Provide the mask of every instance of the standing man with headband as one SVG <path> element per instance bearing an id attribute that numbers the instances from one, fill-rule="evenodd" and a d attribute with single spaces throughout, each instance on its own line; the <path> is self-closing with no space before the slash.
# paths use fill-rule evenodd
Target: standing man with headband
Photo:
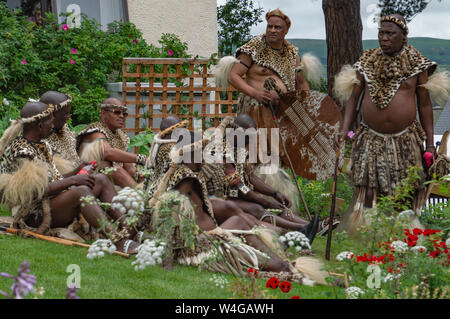
<path id="1" fill-rule="evenodd" d="M 126 118 L 128 114 L 126 107 L 120 99 L 116 98 L 108 98 L 100 104 L 101 110 L 100 121 L 90 124 L 77 135 L 77 150 L 80 157 L 83 162 L 97 161 L 99 169 L 106 167 L 114 167 L 116 170 L 112 175 L 115 184 L 121 187 L 129 186 L 133 188 L 136 184 L 136 171 L 134 164 L 145 165 L 146 160 L 146 156 L 142 154 L 135 154 L 127 152 L 129 145 L 129 138 L 121 129 L 125 124 Z"/>
<path id="2" fill-rule="evenodd" d="M 367 223 L 364 212 L 366 208 L 374 207 L 379 195 L 393 194 L 397 184 L 407 176 L 407 170 L 413 166 L 424 168 L 421 155 L 425 151 L 435 155 L 433 139 L 433 115 L 430 92 L 433 96 L 435 81 L 444 74 L 432 75 L 436 68 L 436 63 L 422 56 L 419 51 L 407 43 L 408 28 L 404 18 L 397 14 L 381 17 L 378 34 L 379 48 L 366 50 L 358 61 L 352 66 L 345 66 L 337 76 L 335 90 L 343 101 L 348 100 L 346 104 L 343 129 L 340 135 L 341 143 L 348 134 L 357 116 L 357 106 L 360 96 L 364 92 L 360 108 L 362 121 L 353 138 L 352 165 L 352 182 L 355 189 L 354 198 L 340 227 L 353 234 L 361 224 Z M 414 197 L 409 204 L 418 217 L 425 203 L 425 186 L 426 170 L 420 169 Z M 436 95 L 436 101 L 441 100 Z"/>

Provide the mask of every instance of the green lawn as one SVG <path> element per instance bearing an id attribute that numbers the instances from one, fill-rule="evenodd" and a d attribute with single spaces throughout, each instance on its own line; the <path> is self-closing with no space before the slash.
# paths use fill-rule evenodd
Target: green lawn
<path id="1" fill-rule="evenodd" d="M 152 267 L 136 272 L 131 264 L 135 257 L 128 259 L 114 255 L 91 261 L 86 258 L 87 250 L 83 248 L 65 246 L 33 239 L 26 239 L 8 235 L 0 235 L 0 272 L 6 272 L 12 274 L 17 274 L 17 270 L 21 262 L 27 260 L 30 264 L 30 273 L 37 276 L 37 287 L 43 286 L 45 290 L 44 298 L 65 298 L 67 276 L 71 274 L 65 271 L 69 264 L 79 264 L 81 271 L 81 288 L 77 294 L 82 298 L 160 298 L 169 299 L 190 298 L 194 299 L 203 298 L 232 298 L 233 295 L 229 287 L 224 289 L 216 287 L 210 279 L 213 273 L 205 271 L 199 271 L 197 268 L 177 265 L 172 273 L 159 266 Z M 269 292 L 275 297 L 281 299 L 289 298 L 294 295 L 299 295 L 302 299 L 317 298 L 335 298 L 334 287 L 326 286 L 309 287 L 293 283 L 293 289 L 286 295 L 278 289 Z M 323 256 L 326 238 L 322 237 L 315 240 L 313 247 L 319 256 Z M 0 277 L 0 290 L 9 291 L 13 280 L 8 278 Z M 337 287 L 336 291 L 340 298 L 344 298 L 344 290 Z M 265 291 L 265 280 L 260 279 L 259 284 Z M 234 278 L 229 275 L 223 275 L 231 282 Z"/>

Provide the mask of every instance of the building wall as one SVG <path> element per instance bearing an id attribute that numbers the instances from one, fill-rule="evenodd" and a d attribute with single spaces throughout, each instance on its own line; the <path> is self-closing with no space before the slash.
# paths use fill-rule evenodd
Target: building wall
<path id="1" fill-rule="evenodd" d="M 216 0 L 128 0 L 128 5 L 129 21 L 133 23 L 143 32 L 143 36 L 147 43 L 159 46 L 158 41 L 163 33 L 173 33 L 179 36 L 181 40 L 188 43 L 189 53 L 195 55 L 208 58 L 212 53 L 216 53 L 218 45 L 217 31 L 217 17 Z"/>

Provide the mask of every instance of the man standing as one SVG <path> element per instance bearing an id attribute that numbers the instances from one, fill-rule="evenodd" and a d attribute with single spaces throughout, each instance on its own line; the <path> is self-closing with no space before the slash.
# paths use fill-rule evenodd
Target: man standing
<path id="1" fill-rule="evenodd" d="M 127 152 L 129 145 L 129 137 L 120 129 L 124 126 L 127 115 L 127 108 L 119 98 L 108 98 L 100 104 L 101 110 L 100 121 L 95 123 L 90 124 L 77 135 L 77 150 L 82 161 L 90 162 L 94 160 L 99 163 L 99 168 L 112 167 L 116 169 L 112 176 L 115 183 L 121 187 L 131 186 L 132 187 L 136 185 L 135 175 L 137 170 L 133 164 L 145 165 L 146 160 L 146 156 L 142 154 L 135 154 Z"/>
<path id="2" fill-rule="evenodd" d="M 265 80 L 272 77 L 282 93 L 297 90 L 309 90 L 309 86 L 303 75 L 302 70 L 305 66 L 299 58 L 297 48 L 284 39 L 291 25 L 290 19 L 281 10 L 277 9 L 266 13 L 267 26 L 265 34 L 254 38 L 236 50 L 237 63 L 234 64 L 229 74 L 228 81 L 241 92 L 239 97 L 237 114 L 249 114 L 255 122 L 258 128 L 270 128 L 274 127 L 271 110 L 268 106 L 271 102 L 275 107 L 279 101 L 278 93 L 264 87 Z M 268 133 L 269 141 L 271 135 Z"/>
<path id="3" fill-rule="evenodd" d="M 352 233 L 365 222 L 363 213 L 364 207 L 369 208 L 374 206 L 379 194 L 393 194 L 396 185 L 407 176 L 407 169 L 414 166 L 422 168 L 422 153 L 424 149 L 424 141 L 426 141 L 425 151 L 435 154 L 433 142 L 433 116 L 431 100 L 426 85 L 429 78 L 436 68 L 436 63 L 422 56 L 419 51 L 407 43 L 408 28 L 403 17 L 399 15 L 381 17 L 378 38 L 381 47 L 365 51 L 353 67 L 352 91 L 345 109 L 343 132 L 341 132 L 341 141 L 347 136 L 357 116 L 357 106 L 360 95 L 365 91 L 361 106 L 362 121 L 353 138 L 352 165 L 352 182 L 355 188 L 354 200 L 340 227 Z M 411 207 L 419 217 L 425 200 L 424 183 L 426 177 L 423 170 L 419 170 L 420 179 Z M 418 111 L 420 122 L 416 120 L 416 111 Z"/>

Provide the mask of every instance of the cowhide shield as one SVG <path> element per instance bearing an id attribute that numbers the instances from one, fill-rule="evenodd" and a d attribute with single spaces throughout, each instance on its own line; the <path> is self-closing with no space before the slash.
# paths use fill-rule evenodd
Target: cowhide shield
<path id="1" fill-rule="evenodd" d="M 338 106 L 330 97 L 323 93 L 316 91 L 295 91 L 280 95 L 280 101 L 279 105 L 275 110 L 276 116 L 278 120 L 280 131 L 280 136 L 284 142 L 295 171 L 298 175 L 310 180 L 324 180 L 333 176 L 335 163 L 336 153 L 334 147 L 334 136 L 341 131 L 343 124 L 343 118 Z M 280 152 L 283 163 L 287 166 L 289 162 L 284 152 Z M 340 166 L 342 168 L 344 150 L 343 152 L 344 142 L 341 147 Z"/>

